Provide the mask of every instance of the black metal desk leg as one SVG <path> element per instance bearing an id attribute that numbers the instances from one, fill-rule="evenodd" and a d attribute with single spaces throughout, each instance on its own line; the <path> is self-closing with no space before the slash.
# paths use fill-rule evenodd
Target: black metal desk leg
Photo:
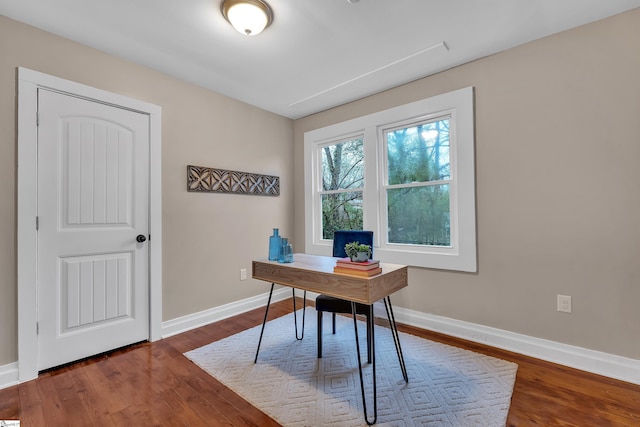
<path id="1" fill-rule="evenodd" d="M 274 289 L 275 283 L 272 283 L 271 288 L 269 295 L 264 317 L 262 326 L 259 340 L 254 361 L 254 363 L 257 363 L 257 360 L 263 335 L 265 326 L 267 319 L 268 312 L 272 295 Z"/>
<path id="2" fill-rule="evenodd" d="M 390 328 L 392 333 L 397 354 L 404 380 L 408 383 L 408 377 L 405 363 L 402 351 L 398 332 L 396 323 L 391 304 L 390 297 L 388 296 L 383 299 L 384 301 L 385 307 L 390 324 Z"/>
<path id="3" fill-rule="evenodd" d="M 295 290 L 295 288 L 292 288 L 293 309 L 294 313 L 294 324 L 296 336 L 296 340 L 302 340 L 304 336 L 304 327 L 306 307 L 306 294 L 308 292 L 304 289 L 303 296 L 303 302 L 302 325 L 302 331 L 300 337 L 298 337 L 297 316 Z"/>
<path id="4" fill-rule="evenodd" d="M 351 306 L 354 323 L 355 337 L 356 345 L 362 397 L 365 422 L 370 426 L 375 424 L 377 420 L 377 387 L 376 374 L 375 351 L 374 321 L 370 329 L 367 331 L 371 346 L 371 350 L 370 355 L 373 368 L 373 421 L 369 421 L 367 410 L 364 385 L 362 366 L 358 334 L 356 311 L 356 303 L 351 301 Z M 373 305 L 369 305 L 369 315 L 373 317 Z"/>

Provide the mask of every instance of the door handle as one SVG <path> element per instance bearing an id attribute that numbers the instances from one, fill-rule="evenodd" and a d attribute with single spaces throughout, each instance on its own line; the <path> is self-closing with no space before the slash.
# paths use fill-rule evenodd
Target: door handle
<path id="1" fill-rule="evenodd" d="M 136 239 L 137 242 L 142 243 L 146 241 L 148 239 L 143 235 L 141 234 L 137 236 Z"/>

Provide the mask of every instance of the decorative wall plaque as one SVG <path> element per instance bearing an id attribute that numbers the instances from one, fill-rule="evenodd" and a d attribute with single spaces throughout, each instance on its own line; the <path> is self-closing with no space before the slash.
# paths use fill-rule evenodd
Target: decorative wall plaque
<path id="1" fill-rule="evenodd" d="M 279 184 L 279 177 L 273 176 L 205 167 L 188 165 L 187 168 L 187 191 L 192 192 L 206 192 L 229 193 L 270 196 L 279 196 L 280 191 Z"/>

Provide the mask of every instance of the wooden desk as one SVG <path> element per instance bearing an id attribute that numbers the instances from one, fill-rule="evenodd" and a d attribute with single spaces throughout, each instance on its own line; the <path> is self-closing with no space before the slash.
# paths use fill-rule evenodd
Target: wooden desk
<path id="1" fill-rule="evenodd" d="M 266 259 L 253 261 L 252 274 L 253 278 L 296 288 L 328 295 L 351 301 L 370 305 L 390 295 L 400 289 L 408 285 L 407 274 L 407 266 L 385 263 L 381 263 L 382 273 L 371 277 L 363 277 L 336 273 L 332 272 L 336 264 L 336 258 L 304 254 L 294 254 L 294 263 L 280 263 Z"/>
<path id="2" fill-rule="evenodd" d="M 338 258 L 305 254 L 294 254 L 294 263 L 280 263 L 263 259 L 252 261 L 252 278 L 272 282 L 255 359 L 257 360 L 274 286 L 278 284 L 304 290 L 306 299 L 306 291 L 316 292 L 351 301 L 361 388 L 365 422 L 369 425 L 375 424 L 377 417 L 377 403 L 375 349 L 375 339 L 374 328 L 368 330 L 372 348 L 371 361 L 373 368 L 373 421 L 369 421 L 367 411 L 356 316 L 356 303 L 369 305 L 369 314 L 373 319 L 373 303 L 383 299 L 404 380 L 408 382 L 407 374 L 390 298 L 391 293 L 408 286 L 407 266 L 385 263 L 381 263 L 382 273 L 371 277 L 363 277 L 332 272 Z M 297 318 L 293 317 L 296 324 L 296 338 L 298 339 Z M 302 329 L 304 335 L 304 308 L 303 310 Z M 294 313 L 295 311 L 295 293 L 294 295 Z"/>

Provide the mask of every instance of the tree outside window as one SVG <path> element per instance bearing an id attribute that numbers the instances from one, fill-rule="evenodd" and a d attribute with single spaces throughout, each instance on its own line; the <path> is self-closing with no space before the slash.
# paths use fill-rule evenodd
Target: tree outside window
<path id="1" fill-rule="evenodd" d="M 389 243 L 440 246 L 450 246 L 450 211 L 449 182 L 451 178 L 449 151 L 449 118 L 443 118 L 437 120 L 385 131 L 384 134 L 387 158 L 387 226 Z"/>
<path id="2" fill-rule="evenodd" d="M 362 137 L 322 147 L 322 190 L 320 194 L 322 201 L 322 233 L 324 239 L 333 239 L 334 230 L 363 230 L 363 217 L 362 204 L 364 181 L 364 154 Z"/>

